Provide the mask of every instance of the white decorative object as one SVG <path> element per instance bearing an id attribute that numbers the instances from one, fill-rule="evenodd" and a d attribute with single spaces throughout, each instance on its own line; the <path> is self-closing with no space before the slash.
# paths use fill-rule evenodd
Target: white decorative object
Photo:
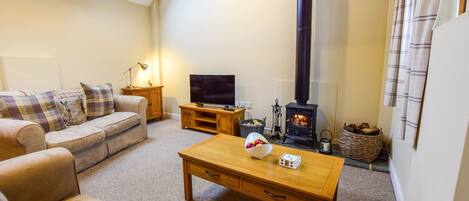
<path id="1" fill-rule="evenodd" d="M 264 136 L 258 133 L 254 132 L 249 134 L 246 138 L 244 146 L 246 152 L 252 157 L 257 159 L 261 159 L 270 154 L 273 148 L 273 147 L 267 140 Z M 248 148 L 250 143 L 254 144 L 257 140 L 261 140 L 265 143 L 261 144 Z"/>
<path id="2" fill-rule="evenodd" d="M 301 164 L 301 156 L 298 156 L 290 154 L 285 153 L 281 155 L 279 161 L 279 165 L 285 167 L 293 169 L 297 169 Z"/>

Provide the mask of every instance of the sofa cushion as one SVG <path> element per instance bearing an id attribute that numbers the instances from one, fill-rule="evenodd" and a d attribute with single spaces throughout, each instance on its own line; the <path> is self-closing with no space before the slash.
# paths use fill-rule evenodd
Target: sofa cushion
<path id="1" fill-rule="evenodd" d="M 56 104 L 53 95 L 53 91 L 43 93 L 29 96 L 0 96 L 3 102 L 12 118 L 17 119 L 31 121 L 37 123 L 43 127 L 46 132 L 60 130 L 65 128 L 65 124 L 59 109 Z"/>
<path id="2" fill-rule="evenodd" d="M 36 95 L 48 92 L 48 91 L 52 91 L 50 90 L 21 90 L 20 92 L 24 94 L 25 96 L 29 96 Z"/>
<path id="3" fill-rule="evenodd" d="M 81 83 L 85 96 L 84 103 L 85 109 L 85 113 L 88 119 L 94 119 L 106 115 L 110 114 L 114 112 L 114 105 L 112 85 L 111 84 L 97 85 L 92 85 Z"/>
<path id="4" fill-rule="evenodd" d="M 46 143 L 48 148 L 60 147 L 67 148 L 70 152 L 75 153 L 103 142 L 105 138 L 105 134 L 103 130 L 92 126 L 88 126 L 81 124 L 83 125 L 71 126 L 63 130 L 59 131 L 50 132 L 45 135 Z"/>
<path id="5" fill-rule="evenodd" d="M 84 125 L 93 126 L 104 130 L 105 132 L 106 137 L 109 137 L 120 133 L 134 126 L 139 124 L 140 120 L 140 116 L 136 113 L 130 112 L 114 112 L 114 113 L 95 119 L 86 122 L 81 125 Z"/>
<path id="6" fill-rule="evenodd" d="M 81 98 L 75 97 L 77 98 L 73 98 L 63 99 L 59 101 L 59 107 L 62 115 L 67 125 L 67 126 L 74 125 L 78 125 L 86 121 L 86 116 L 83 111 L 82 102 L 82 98 Z"/>
<path id="7" fill-rule="evenodd" d="M 25 96 L 25 94 L 23 92 L 19 91 L 0 91 L 0 95 L 7 96 Z"/>
<path id="8" fill-rule="evenodd" d="M 84 93 L 82 89 L 80 88 L 76 88 L 72 89 L 66 89 L 56 90 L 54 96 L 56 99 L 61 100 L 66 100 L 78 98 L 79 99 L 83 99 L 84 97 Z"/>
<path id="9" fill-rule="evenodd" d="M 11 117 L 2 99 L 0 99 L 0 118 L 9 118 Z M 0 96 L 24 96 L 24 93 L 23 93 L 19 91 L 0 91 Z"/>

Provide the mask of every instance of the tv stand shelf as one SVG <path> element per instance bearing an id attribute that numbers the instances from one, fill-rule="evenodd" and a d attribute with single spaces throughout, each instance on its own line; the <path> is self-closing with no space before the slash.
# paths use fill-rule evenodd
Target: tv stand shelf
<path id="1" fill-rule="evenodd" d="M 244 115 L 245 109 L 237 109 L 233 111 L 229 111 L 219 107 L 207 106 L 200 107 L 193 104 L 187 104 L 179 106 L 181 110 L 181 128 L 187 128 L 215 134 L 220 133 L 232 135 L 239 135 L 239 121 L 244 119 Z"/>

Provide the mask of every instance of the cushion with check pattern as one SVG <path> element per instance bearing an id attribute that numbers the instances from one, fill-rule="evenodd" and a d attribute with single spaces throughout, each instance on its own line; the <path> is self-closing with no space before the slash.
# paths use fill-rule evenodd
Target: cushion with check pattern
<path id="1" fill-rule="evenodd" d="M 65 124 L 63 119 L 54 99 L 54 93 L 51 91 L 47 92 L 34 95 L 26 96 L 0 96 L 10 116 L 15 119 L 25 120 L 34 122 L 38 124 L 47 132 L 61 130 L 65 128 Z"/>
<path id="2" fill-rule="evenodd" d="M 57 100 L 61 101 L 72 100 L 77 98 L 82 99 L 84 98 L 84 94 L 81 88 L 75 88 L 71 89 L 66 89 L 56 90 L 54 95 Z"/>
<path id="3" fill-rule="evenodd" d="M 114 112 L 114 103 L 112 85 L 110 84 L 96 85 L 92 85 L 81 83 L 81 85 L 85 95 L 84 102 L 85 109 L 85 113 L 88 119 L 93 119 L 110 114 Z"/>
<path id="4" fill-rule="evenodd" d="M 58 104 L 60 110 L 65 122 L 67 126 L 74 125 L 78 125 L 86 121 L 86 116 L 83 109 L 83 102 L 84 94 L 81 88 L 75 88 L 73 89 L 66 89 L 56 90 L 54 96 L 55 99 Z"/>

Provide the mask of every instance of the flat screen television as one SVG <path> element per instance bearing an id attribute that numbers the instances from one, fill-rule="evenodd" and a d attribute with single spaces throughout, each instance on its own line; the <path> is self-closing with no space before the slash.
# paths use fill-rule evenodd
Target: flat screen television
<path id="1" fill-rule="evenodd" d="M 233 106 L 235 104 L 235 75 L 200 75 L 190 74 L 190 95 L 192 103 L 202 103 Z"/>

